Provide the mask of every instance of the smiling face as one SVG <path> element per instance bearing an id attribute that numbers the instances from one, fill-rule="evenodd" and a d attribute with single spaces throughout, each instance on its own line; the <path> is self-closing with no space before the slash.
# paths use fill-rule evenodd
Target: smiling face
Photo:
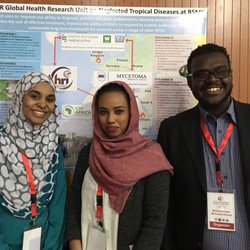
<path id="1" fill-rule="evenodd" d="M 47 84 L 49 83 L 38 83 L 33 87 L 24 95 L 23 100 L 23 113 L 29 123 L 33 125 L 40 125 L 46 121 L 54 110 L 55 108 L 55 92 L 51 85 Z"/>
<path id="2" fill-rule="evenodd" d="M 210 73 L 208 78 L 204 80 L 196 79 L 195 77 L 195 73 L 198 70 L 206 70 L 212 72 L 216 69 L 220 69 L 221 67 L 225 66 L 230 70 L 227 57 L 223 53 L 217 52 L 215 53 L 203 54 L 199 55 L 192 60 L 191 67 L 191 73 L 194 73 L 194 76 L 188 77 L 188 84 L 193 94 L 203 108 L 210 113 L 216 116 L 218 116 L 225 112 L 229 105 L 233 85 L 232 84 L 232 79 L 231 72 L 225 77 L 221 78 L 217 77 Z"/>
<path id="3" fill-rule="evenodd" d="M 107 138 L 114 139 L 119 137 L 125 133 L 129 123 L 130 114 L 129 104 L 124 92 L 113 91 L 111 92 L 105 92 L 100 95 L 97 102 L 97 115 L 99 124 L 101 128 L 107 137 Z"/>

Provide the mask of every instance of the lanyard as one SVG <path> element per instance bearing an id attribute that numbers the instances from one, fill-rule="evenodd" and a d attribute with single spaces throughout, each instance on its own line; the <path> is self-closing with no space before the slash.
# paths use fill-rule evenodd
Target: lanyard
<path id="1" fill-rule="evenodd" d="M 216 177 L 218 186 L 222 187 L 223 184 L 221 171 L 220 164 L 220 156 L 228 141 L 232 133 L 234 126 L 234 124 L 231 120 L 223 136 L 221 143 L 218 148 L 218 151 L 216 148 L 213 140 L 211 135 L 206 126 L 204 121 L 201 116 L 200 120 L 200 124 L 202 132 L 207 142 L 214 153 L 216 158 L 216 162 L 215 160 L 216 166 Z"/>
<path id="2" fill-rule="evenodd" d="M 99 225 L 99 226 L 103 227 L 103 221 L 102 223 L 103 213 L 103 194 L 102 187 L 98 184 L 97 192 L 96 197 L 96 215 L 97 221 Z"/>
<path id="3" fill-rule="evenodd" d="M 32 172 L 29 162 L 26 156 L 21 152 L 22 159 L 27 173 L 28 181 L 30 187 L 31 201 L 31 215 L 33 222 L 36 219 L 37 213 L 36 194 L 36 189 Z"/>

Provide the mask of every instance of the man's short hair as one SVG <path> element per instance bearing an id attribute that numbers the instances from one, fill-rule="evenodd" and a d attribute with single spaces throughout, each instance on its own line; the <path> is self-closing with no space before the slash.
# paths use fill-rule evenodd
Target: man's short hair
<path id="1" fill-rule="evenodd" d="M 209 43 L 197 47 L 197 48 L 192 51 L 187 61 L 187 65 L 188 73 L 191 73 L 191 64 L 194 58 L 198 56 L 203 54 L 216 53 L 221 53 L 225 55 L 228 61 L 229 68 L 231 68 L 230 56 L 225 48 L 216 44 L 210 43 Z"/>

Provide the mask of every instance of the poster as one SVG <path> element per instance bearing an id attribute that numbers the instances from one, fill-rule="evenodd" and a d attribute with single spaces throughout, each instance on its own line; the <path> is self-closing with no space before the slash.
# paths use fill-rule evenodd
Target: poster
<path id="1" fill-rule="evenodd" d="M 96 89 L 107 81 L 120 80 L 127 82 L 135 92 L 140 113 L 140 133 L 156 139 L 159 126 L 161 120 L 193 106 L 196 102 L 186 83 L 186 79 L 179 74 L 179 69 L 186 64 L 187 57 L 194 48 L 206 42 L 206 31 L 207 9 L 203 8 L 161 8 L 117 7 L 85 6 L 22 4 L 0 4 L 0 126 L 4 121 L 16 83 L 21 76 L 29 71 L 41 71 L 51 75 L 57 86 L 57 110 L 60 126 L 60 132 L 66 138 L 91 138 L 92 134 L 91 113 L 91 102 Z"/>

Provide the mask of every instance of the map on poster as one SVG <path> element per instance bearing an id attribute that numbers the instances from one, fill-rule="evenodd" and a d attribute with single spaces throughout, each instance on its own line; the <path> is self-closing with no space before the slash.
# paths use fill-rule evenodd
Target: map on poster
<path id="1" fill-rule="evenodd" d="M 179 69 L 184 65 L 190 52 L 198 45 L 206 42 L 206 29 L 207 9 L 201 8 L 147 8 L 125 7 L 77 6 L 22 4 L 0 4 L 0 107 L 1 111 L 0 124 L 4 122 L 15 85 L 22 75 L 29 71 L 41 71 L 51 75 L 57 86 L 57 110 L 61 131 L 65 135 L 73 133 L 77 136 L 91 137 L 92 133 L 91 124 L 91 102 L 96 89 L 106 82 L 116 80 L 125 81 L 130 85 L 136 95 L 140 114 L 140 132 L 155 139 L 160 121 L 164 118 L 194 106 L 195 100 L 187 86 L 186 79 L 180 76 Z"/>

